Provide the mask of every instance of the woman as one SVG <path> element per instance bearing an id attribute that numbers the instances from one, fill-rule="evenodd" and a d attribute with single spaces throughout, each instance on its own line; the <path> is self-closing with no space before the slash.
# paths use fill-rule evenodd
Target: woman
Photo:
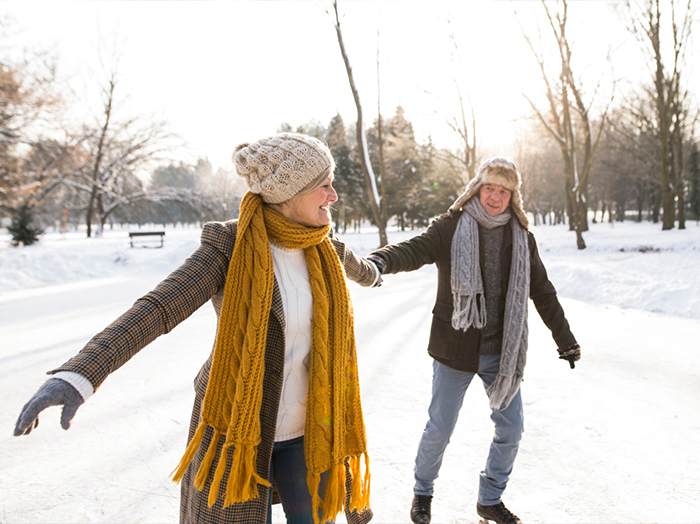
<path id="1" fill-rule="evenodd" d="M 238 220 L 204 225 L 201 245 L 186 262 L 101 333 L 95 336 L 78 355 L 59 367 L 22 410 L 14 435 L 28 434 L 38 423 L 38 414 L 49 405 L 64 405 L 61 424 L 67 430 L 77 409 L 110 374 L 158 336 L 168 332 L 211 298 L 218 317 L 215 347 L 195 380 L 196 395 L 187 448 L 172 477 L 181 483 L 181 523 L 270 523 L 272 498 L 281 500 L 289 523 L 329 522 L 345 507 L 349 522 L 362 523 L 370 521 L 367 447 L 360 401 L 351 304 L 344 275 L 365 286 L 377 285 L 380 278 L 376 268 L 353 253 L 331 235 L 329 205 L 338 199 L 332 185 L 335 164 L 329 149 L 318 140 L 305 135 L 286 133 L 238 146 L 233 157 L 237 174 L 245 179 L 250 191 L 243 197 Z M 365 455 L 364 479 L 359 460 Z"/>

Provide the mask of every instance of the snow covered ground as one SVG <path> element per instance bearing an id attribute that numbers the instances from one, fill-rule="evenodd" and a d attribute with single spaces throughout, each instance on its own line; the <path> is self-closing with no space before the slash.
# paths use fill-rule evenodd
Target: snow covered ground
<path id="1" fill-rule="evenodd" d="M 689 222 L 687 230 L 661 232 L 659 224 L 593 224 L 585 237 L 589 249 L 577 251 L 573 235 L 563 226 L 533 227 L 541 253 L 583 351 L 583 359 L 573 371 L 557 357 L 552 339 L 533 308 L 530 312 L 530 349 L 523 391 L 527 424 L 520 454 L 503 500 L 527 523 L 699 523 L 700 463 L 700 416 L 696 397 L 700 388 L 700 226 Z M 84 239 L 82 233 L 46 234 L 37 246 L 15 249 L 7 247 L 7 235 L 0 232 L 0 382 L 4 396 L 0 406 L 0 523 L 176 523 L 180 493 L 168 477 L 183 453 L 193 393 L 191 381 L 212 347 L 215 315 L 208 304 L 168 335 L 160 338 L 109 378 L 97 394 L 81 407 L 70 431 L 60 429 L 57 408 L 42 414 L 40 427 L 28 437 L 11 437 L 18 411 L 45 379 L 44 372 L 60 364 L 182 261 L 198 244 L 198 229 L 167 229 L 164 249 L 129 248 L 126 230 L 108 230 L 102 239 Z M 413 273 L 387 276 L 381 289 L 366 289 L 352 284 L 364 409 L 372 462 L 372 504 L 378 524 L 409 522 L 414 453 L 425 422 L 431 382 L 431 360 L 426 351 L 437 274 L 432 266 Z M 475 381 L 467 396 L 437 484 L 433 508 L 433 523 L 474 523 L 478 474 L 484 463 L 492 433 L 485 394 Z M 376 232 L 342 235 L 351 248 L 364 255 L 377 246 Z M 394 231 L 389 237 L 392 243 L 417 233 Z M 285 522 L 280 507 L 275 508 L 274 522 Z"/>

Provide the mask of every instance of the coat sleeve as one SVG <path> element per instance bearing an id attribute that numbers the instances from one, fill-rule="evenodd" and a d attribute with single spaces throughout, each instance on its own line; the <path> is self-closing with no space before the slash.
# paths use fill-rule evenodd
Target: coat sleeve
<path id="1" fill-rule="evenodd" d="M 375 287 L 381 285 L 381 275 L 374 264 L 358 256 L 342 242 L 333 235 L 330 236 L 331 241 L 345 270 L 347 278 L 359 284 L 364 287 Z"/>
<path id="2" fill-rule="evenodd" d="M 563 309 L 558 299 L 556 289 L 548 278 L 546 270 L 540 256 L 534 236 L 528 232 L 528 239 L 530 250 L 531 276 L 530 295 L 541 318 L 552 334 L 553 338 L 559 349 L 566 349 L 577 343 L 567 320 Z"/>
<path id="3" fill-rule="evenodd" d="M 134 305 L 105 329 L 93 337 L 79 353 L 58 368 L 47 373 L 53 374 L 59 371 L 75 372 L 87 378 L 95 390 L 104 382 L 108 375 L 123 365 L 143 348 L 162 334 L 170 332 L 174 327 L 192 314 L 224 286 L 229 263 L 235 242 L 236 222 L 224 223 L 207 223 L 204 227 L 199 248 L 179 267 L 151 291 L 136 301 Z"/>
<path id="4" fill-rule="evenodd" d="M 446 236 L 445 232 L 448 221 L 452 220 L 451 215 L 442 215 L 433 221 L 426 231 L 420 235 L 396 244 L 385 246 L 371 253 L 381 258 L 387 263 L 382 274 L 391 274 L 416 270 L 425 265 L 435 263 L 438 256 L 442 249 Z"/>

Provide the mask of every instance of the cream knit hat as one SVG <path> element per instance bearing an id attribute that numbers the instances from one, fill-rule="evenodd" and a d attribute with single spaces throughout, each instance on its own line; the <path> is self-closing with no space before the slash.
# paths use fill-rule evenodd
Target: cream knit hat
<path id="1" fill-rule="evenodd" d="M 326 173 L 330 175 L 336 166 L 330 151 L 320 140 L 310 136 L 294 133 L 282 133 L 277 135 L 259 140 L 251 144 L 245 143 L 237 147 L 232 158 L 237 174 L 244 178 L 250 192 L 261 195 L 263 202 L 275 204 L 286 201 Z"/>
<path id="2" fill-rule="evenodd" d="M 519 190 L 521 185 L 521 177 L 514 163 L 502 157 L 493 157 L 483 162 L 479 169 L 476 177 L 469 182 L 464 192 L 449 209 L 453 211 L 461 209 L 468 200 L 479 193 L 480 187 L 485 184 L 492 184 L 499 185 L 511 191 L 512 193 L 510 205 L 513 213 L 525 230 L 529 229 L 529 220 L 524 209 L 521 195 Z"/>

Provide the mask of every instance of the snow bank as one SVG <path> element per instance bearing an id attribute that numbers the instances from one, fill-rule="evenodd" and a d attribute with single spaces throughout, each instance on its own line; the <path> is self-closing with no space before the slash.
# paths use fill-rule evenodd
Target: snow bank
<path id="1" fill-rule="evenodd" d="M 624 222 L 613 224 L 590 224 L 590 231 L 584 235 L 588 247 L 584 251 L 576 248 L 574 234 L 565 226 L 538 226 L 531 228 L 538 241 L 541 256 L 560 295 L 595 305 L 605 304 L 691 318 L 700 318 L 700 227 L 692 221 L 685 230 L 661 231 L 660 224 Z M 167 228 L 163 249 L 153 249 L 153 244 L 141 241 L 136 248 L 130 248 L 127 229 L 108 229 L 102 238 L 86 239 L 83 232 L 74 232 L 64 235 L 53 233 L 44 235 L 38 244 L 27 247 L 11 248 L 8 233 L 0 233 L 0 294 L 25 289 L 96 278 L 127 277 L 135 274 L 162 277 L 181 263 L 198 246 L 200 228 Z M 366 255 L 378 246 L 377 231 L 367 230 L 360 233 L 339 235 L 358 254 Z M 389 242 L 397 242 L 420 233 L 420 231 L 389 231 Z"/>

